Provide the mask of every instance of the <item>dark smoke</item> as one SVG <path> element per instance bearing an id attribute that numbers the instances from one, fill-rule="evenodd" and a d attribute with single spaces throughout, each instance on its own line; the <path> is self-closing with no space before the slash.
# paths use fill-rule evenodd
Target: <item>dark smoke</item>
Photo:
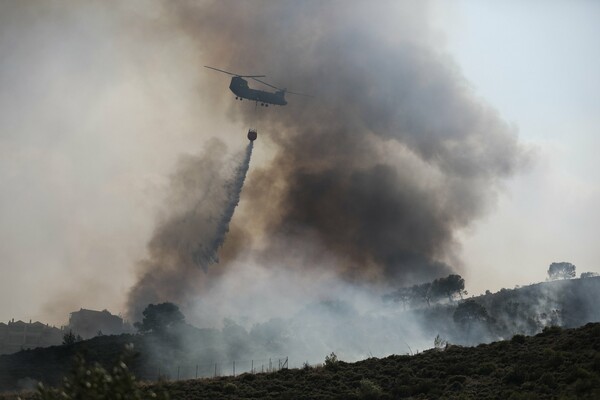
<path id="1" fill-rule="evenodd" d="M 196 43 L 207 64 L 241 73 L 265 73 L 270 82 L 315 95 L 314 99 L 288 97 L 289 104 L 285 107 L 255 111 L 231 100 L 233 115 L 243 114 L 248 125 L 257 118 L 260 133 L 277 144 L 277 155 L 269 165 L 252 173 L 245 195 L 255 213 L 237 221 L 245 226 L 262 226 L 269 243 L 258 258 L 265 265 L 289 265 L 289 255 L 301 253 L 306 243 L 319 243 L 320 250 L 300 262 L 299 268 L 337 268 L 347 280 L 393 282 L 432 279 L 461 266 L 456 233 L 484 214 L 492 204 L 503 180 L 513 175 L 525 158 L 514 131 L 489 106 L 475 96 L 449 57 L 437 51 L 437 44 L 428 29 L 427 6 L 401 5 L 396 2 L 324 2 L 295 0 L 272 2 L 191 2 L 169 3 L 173 22 Z M 214 85 L 205 89 L 212 99 L 231 99 L 224 76 L 214 76 Z M 337 256 L 336 265 L 323 265 L 318 262 L 325 253 Z"/>
<path id="2" fill-rule="evenodd" d="M 201 88 L 202 107 L 211 107 L 259 130 L 259 142 L 274 143 L 275 153 L 271 161 L 251 173 L 243 196 L 250 212 L 238 213 L 224 251 L 228 260 L 238 259 L 263 266 L 290 269 L 332 271 L 349 282 L 403 285 L 444 276 L 462 266 L 456 234 L 489 210 L 503 181 L 517 171 L 525 158 L 514 131 L 489 106 L 475 96 L 453 62 L 440 51 L 428 24 L 427 5 L 400 5 L 394 1 L 368 2 L 275 1 L 164 2 L 165 15 L 161 26 L 188 37 L 199 57 L 199 71 L 211 77 Z M 212 276 L 224 272 L 224 265 L 203 275 L 196 266 L 197 260 L 204 269 L 216 255 L 215 241 L 222 243 L 223 233 L 211 219 L 188 217 L 213 214 L 229 203 L 224 190 L 209 201 L 169 205 L 177 211 L 161 225 L 150 244 L 150 260 L 145 263 L 143 276 L 134 289 L 129 303 L 137 310 L 151 301 L 187 301 L 189 296 L 202 296 Z M 314 95 L 314 99 L 288 96 L 288 106 L 263 108 L 235 101 L 227 88 L 229 77 L 200 67 L 204 64 L 244 74 L 266 74 L 269 82 Z M 214 187 L 209 178 L 219 174 L 220 165 L 210 152 L 192 177 L 203 180 L 202 184 L 175 185 L 180 197 L 186 198 L 185 190 Z M 207 194 L 199 190 L 192 198 L 200 199 Z"/>
<path id="3" fill-rule="evenodd" d="M 228 160 L 225 145 L 215 139 L 208 144 L 204 153 L 199 156 L 186 156 L 181 158 L 178 169 L 171 177 L 167 214 L 155 231 L 148 245 L 149 257 L 141 262 L 142 274 L 135 286 L 130 291 L 128 308 L 131 316 L 137 318 L 148 304 L 170 300 L 186 305 L 196 290 L 206 284 L 206 276 L 221 273 L 208 268 L 219 261 L 217 252 L 223 244 L 235 209 L 239 202 L 240 195 L 249 166 L 254 142 L 249 142 L 244 152 Z"/>

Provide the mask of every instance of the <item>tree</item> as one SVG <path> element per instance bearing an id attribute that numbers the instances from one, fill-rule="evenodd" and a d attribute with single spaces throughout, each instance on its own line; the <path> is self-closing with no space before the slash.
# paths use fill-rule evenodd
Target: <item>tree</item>
<path id="1" fill-rule="evenodd" d="M 425 301 L 429 308 L 432 298 L 432 283 L 425 283 L 418 285 L 414 285 L 411 289 L 413 296 L 413 300 L 418 300 Z"/>
<path id="2" fill-rule="evenodd" d="M 325 364 L 324 362 L 325 367 L 332 368 L 334 368 L 338 366 L 339 361 L 337 356 L 333 351 L 331 354 L 325 357 Z"/>
<path id="3" fill-rule="evenodd" d="M 68 332 L 63 335 L 63 340 L 62 344 L 65 345 L 71 345 L 75 343 L 76 343 L 77 339 L 75 334 L 71 331 L 73 330 L 69 330 Z"/>
<path id="4" fill-rule="evenodd" d="M 465 284 L 464 280 L 460 275 L 452 274 L 447 277 L 435 279 L 433 282 L 428 282 L 414 285 L 410 287 L 402 287 L 391 293 L 383 296 L 383 301 L 388 301 L 401 302 L 405 309 L 408 303 L 417 304 L 424 302 L 430 307 L 432 301 L 436 301 L 441 298 L 446 297 L 452 302 L 457 295 L 462 299 L 462 295 L 468 293 L 464 290 Z"/>
<path id="5" fill-rule="evenodd" d="M 184 323 L 185 319 L 178 306 L 172 303 L 166 302 L 159 304 L 149 304 L 143 312 L 143 318 L 142 322 L 136 322 L 134 325 L 140 333 L 149 333 L 151 332 L 160 334 L 165 333 L 170 329 Z"/>
<path id="6" fill-rule="evenodd" d="M 383 301 L 388 301 L 401 302 L 405 310 L 407 305 L 413 296 L 413 292 L 412 288 L 407 287 L 403 287 L 390 294 L 383 296 Z"/>
<path id="7" fill-rule="evenodd" d="M 576 267 L 572 264 L 567 262 L 556 262 L 549 265 L 548 274 L 550 280 L 565 279 L 570 279 L 575 277 L 576 275 L 575 271 Z"/>
<path id="8" fill-rule="evenodd" d="M 83 341 L 83 338 L 79 335 L 80 334 L 76 335 L 71 330 L 63 335 L 63 340 L 62 344 L 65 345 L 71 345 L 77 342 L 79 342 Z"/>
<path id="9" fill-rule="evenodd" d="M 462 294 L 467 292 L 464 291 L 465 285 L 465 281 L 460 275 L 452 274 L 445 278 L 441 278 L 434 280 L 432 286 L 432 290 L 434 294 L 434 297 L 440 297 L 444 296 L 448 297 L 448 298 L 451 303 L 457 294 L 462 300 Z"/>
<path id="10" fill-rule="evenodd" d="M 453 315 L 453 318 L 456 324 L 469 326 L 474 323 L 480 322 L 484 322 L 488 321 L 490 317 L 486 309 L 481 305 L 474 300 L 470 299 L 459 304 L 456 309 Z"/>
<path id="11" fill-rule="evenodd" d="M 438 334 L 434 340 L 434 348 L 439 351 L 439 350 L 443 350 L 447 348 L 449 344 L 448 345 L 448 341 L 444 339 Z"/>
<path id="12" fill-rule="evenodd" d="M 582 274 L 581 272 L 580 278 L 583 279 L 595 277 L 598 277 L 599 275 L 598 273 L 592 272 L 583 272 Z"/>

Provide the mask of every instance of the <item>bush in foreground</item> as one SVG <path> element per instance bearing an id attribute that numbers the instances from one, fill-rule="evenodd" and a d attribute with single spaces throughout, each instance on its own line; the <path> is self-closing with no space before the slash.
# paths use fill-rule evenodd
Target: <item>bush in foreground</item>
<path id="1" fill-rule="evenodd" d="M 90 400 L 120 399 L 137 400 L 153 399 L 166 400 L 170 397 L 165 393 L 158 393 L 148 390 L 143 390 L 133 374 L 128 368 L 126 362 L 131 357 L 132 347 L 128 346 L 120 361 L 109 371 L 98 364 L 88 365 L 80 354 L 75 357 L 73 369 L 69 375 L 65 377 L 62 387 L 58 388 L 46 387 L 40 383 L 34 398 L 38 400 L 77 400 L 81 399 Z"/>

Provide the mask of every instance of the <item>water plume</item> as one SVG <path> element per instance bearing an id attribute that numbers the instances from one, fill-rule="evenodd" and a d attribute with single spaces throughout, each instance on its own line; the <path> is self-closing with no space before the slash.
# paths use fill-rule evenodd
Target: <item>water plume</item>
<path id="1" fill-rule="evenodd" d="M 240 196 L 249 167 L 253 148 L 253 142 L 249 142 L 245 149 L 228 159 L 225 144 L 215 139 L 208 143 L 204 152 L 198 156 L 181 156 L 177 170 L 171 177 L 165 215 L 161 218 L 148 245 L 148 257 L 139 263 L 141 274 L 137 282 L 130 290 L 128 301 L 128 309 L 130 317 L 137 319 L 148 304 L 169 301 L 185 306 L 198 291 L 210 282 L 210 278 L 222 274 L 222 269 L 209 267 L 219 261 L 218 252 L 225 240 L 233 214 L 240 200 Z"/>
<path id="2" fill-rule="evenodd" d="M 253 148 L 253 141 L 249 141 L 242 161 L 235 169 L 232 179 L 225 182 L 224 186 L 225 194 L 225 202 L 221 216 L 218 219 L 214 236 L 207 241 L 199 241 L 196 248 L 191 255 L 195 263 L 207 272 L 208 266 L 219 262 L 218 251 L 222 246 L 229 230 L 229 226 L 235 210 L 240 200 L 240 196 L 249 167 Z M 203 207 L 202 201 L 196 207 Z M 199 212 L 195 210 L 192 212 Z"/>

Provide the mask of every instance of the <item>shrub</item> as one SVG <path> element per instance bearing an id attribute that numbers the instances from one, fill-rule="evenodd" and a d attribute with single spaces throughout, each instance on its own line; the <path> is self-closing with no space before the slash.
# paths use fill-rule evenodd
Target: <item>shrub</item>
<path id="1" fill-rule="evenodd" d="M 513 392 L 508 399 L 511 400 L 538 400 L 539 397 L 536 394 L 530 393 Z"/>
<path id="2" fill-rule="evenodd" d="M 151 391 L 143 392 L 125 363 L 131 351 L 131 347 L 127 347 L 126 352 L 110 372 L 98 364 L 91 366 L 86 363 L 82 356 L 76 356 L 71 374 L 64 378 L 64 385 L 60 388 L 45 388 L 41 382 L 35 395 L 35 400 L 76 400 L 80 399 L 93 400 L 118 399 L 141 400 L 147 398 L 168 399 L 168 395 L 164 393 L 157 394 Z"/>
<path id="3" fill-rule="evenodd" d="M 558 326 L 547 326 L 543 328 L 542 333 L 541 333 L 538 335 L 545 336 L 552 336 L 560 334 L 562 332 L 562 328 Z"/>
<path id="4" fill-rule="evenodd" d="M 413 388 L 413 394 L 426 394 L 430 392 L 434 387 L 435 385 L 433 381 L 431 380 L 420 380 Z"/>
<path id="5" fill-rule="evenodd" d="M 63 339 L 62 344 L 65 345 L 69 346 L 74 344 L 83 340 L 81 336 L 80 335 L 76 335 L 71 331 L 73 330 L 69 330 L 68 332 L 63 335 Z"/>
<path id="6" fill-rule="evenodd" d="M 325 363 L 324 363 L 326 368 L 334 368 L 338 366 L 339 361 L 337 356 L 333 351 L 331 354 L 325 357 Z"/>
<path id="7" fill-rule="evenodd" d="M 383 393 L 381 388 L 375 383 L 368 379 L 361 379 L 357 392 L 358 398 L 367 400 L 371 399 L 379 399 Z"/>
<path id="8" fill-rule="evenodd" d="M 551 349 L 544 349 L 543 354 L 544 358 L 547 360 L 548 366 L 552 368 L 556 368 L 563 364 L 564 360 L 564 358 L 560 352 L 555 351 Z"/>
<path id="9" fill-rule="evenodd" d="M 448 391 L 451 391 L 458 392 L 463 390 L 463 384 L 459 382 L 455 381 L 456 382 L 451 382 L 447 388 Z"/>
<path id="10" fill-rule="evenodd" d="M 449 382 L 451 383 L 454 382 L 458 382 L 462 384 L 463 383 L 466 381 L 467 377 L 463 375 L 454 375 L 449 378 Z"/>
<path id="11" fill-rule="evenodd" d="M 538 381 L 542 384 L 547 386 L 553 389 L 556 385 L 555 377 L 551 373 L 547 372 L 540 377 Z"/>
<path id="12" fill-rule="evenodd" d="M 511 340 L 513 343 L 517 343 L 521 344 L 525 343 L 525 339 L 526 339 L 524 335 L 521 334 L 517 334 L 513 336 Z"/>
<path id="13" fill-rule="evenodd" d="M 516 366 L 512 368 L 511 367 L 508 372 L 504 377 L 504 382 L 510 384 L 521 385 L 526 379 L 526 374 L 524 370 L 520 366 Z"/>
<path id="14" fill-rule="evenodd" d="M 592 362 L 592 369 L 597 372 L 600 372 L 600 354 L 596 354 Z"/>
<path id="15" fill-rule="evenodd" d="M 237 387 L 235 384 L 231 383 L 226 383 L 223 388 L 224 393 L 228 394 L 232 394 L 236 392 L 237 391 Z"/>
<path id="16" fill-rule="evenodd" d="M 487 376 L 493 372 L 497 369 L 497 365 L 493 363 L 489 362 L 483 362 L 479 367 L 477 371 L 478 374 L 481 375 Z"/>
<path id="17" fill-rule="evenodd" d="M 407 397 L 412 395 L 412 391 L 410 386 L 405 384 L 401 384 L 403 385 L 398 385 L 393 388 L 392 393 L 396 398 L 398 398 Z"/>
<path id="18" fill-rule="evenodd" d="M 434 348 L 437 350 L 444 350 L 448 345 L 448 341 L 441 338 L 439 334 L 438 334 L 434 340 Z"/>
<path id="19" fill-rule="evenodd" d="M 241 375 L 241 379 L 245 382 L 251 382 L 255 380 L 256 380 L 256 375 L 255 375 L 252 373 L 245 373 Z"/>

